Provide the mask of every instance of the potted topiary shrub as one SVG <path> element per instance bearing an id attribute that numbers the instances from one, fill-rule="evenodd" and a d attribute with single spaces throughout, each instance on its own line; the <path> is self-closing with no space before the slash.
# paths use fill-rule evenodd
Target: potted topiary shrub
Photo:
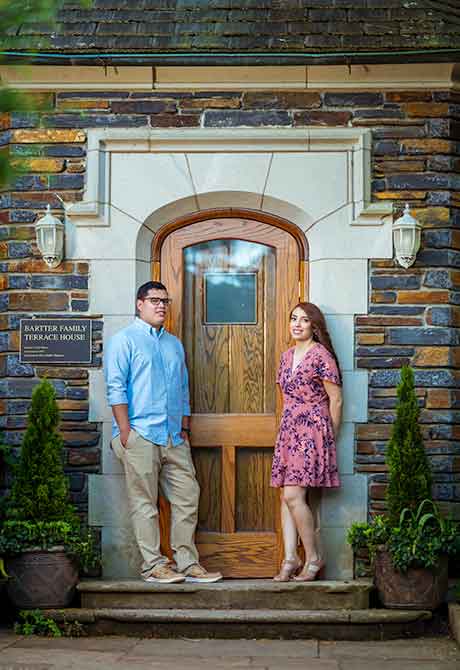
<path id="1" fill-rule="evenodd" d="M 62 458 L 63 441 L 58 432 L 59 414 L 54 388 L 46 378 L 34 390 L 25 433 L 18 463 L 13 466 L 13 483 L 0 527 L 0 556 L 4 556 L 6 569 L 9 576 L 6 587 L 10 599 L 15 606 L 21 609 L 30 609 L 68 606 L 72 599 L 77 581 L 79 564 L 86 570 L 97 562 L 92 533 L 82 528 L 79 517 L 69 499 L 68 482 L 63 469 Z"/>
<path id="2" fill-rule="evenodd" d="M 368 523 L 354 523 L 348 532 L 348 540 L 355 552 L 365 548 L 368 552 L 374 567 L 375 582 L 382 604 L 387 607 L 399 608 L 436 609 L 446 597 L 448 586 L 448 556 L 460 552 L 460 530 L 457 523 L 443 516 L 431 497 L 432 478 L 430 466 L 424 447 L 419 421 L 420 411 L 414 386 L 414 375 L 411 367 L 403 367 L 397 393 L 398 397 L 396 417 L 387 450 L 386 457 L 389 473 L 389 482 L 386 499 L 388 512 L 384 515 L 377 515 Z"/>

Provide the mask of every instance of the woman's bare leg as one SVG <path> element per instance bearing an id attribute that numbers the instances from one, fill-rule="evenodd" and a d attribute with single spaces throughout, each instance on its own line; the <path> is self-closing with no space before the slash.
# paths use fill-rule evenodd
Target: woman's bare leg
<path id="1" fill-rule="evenodd" d="M 297 545 L 298 535 L 295 522 L 284 500 L 283 491 L 281 488 L 280 492 L 281 514 L 282 529 L 284 549 L 284 557 L 280 571 L 274 578 L 275 581 L 286 582 L 290 580 L 299 570 L 301 566 L 301 561 L 297 554 Z"/>
<path id="2" fill-rule="evenodd" d="M 281 503 L 281 517 L 284 551 L 284 558 L 288 560 L 294 560 L 298 558 L 297 552 L 298 534 L 295 521 L 284 499 L 283 490 L 282 488 L 280 493 Z"/>
<path id="3" fill-rule="evenodd" d="M 283 490 L 283 495 L 285 503 L 293 520 L 305 550 L 306 560 L 306 564 L 319 558 L 315 541 L 315 526 L 312 513 L 306 502 L 306 488 L 299 486 L 286 486 Z"/>
<path id="4" fill-rule="evenodd" d="M 321 510 L 322 488 L 308 488 L 307 502 L 314 520 L 314 532 L 316 552 L 322 557 L 324 553 L 321 538 Z"/>

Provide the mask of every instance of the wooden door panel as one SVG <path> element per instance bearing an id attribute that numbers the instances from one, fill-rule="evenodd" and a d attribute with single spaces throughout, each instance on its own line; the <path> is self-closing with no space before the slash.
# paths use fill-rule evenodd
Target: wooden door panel
<path id="1" fill-rule="evenodd" d="M 227 444 L 232 444 L 240 446 L 268 446 L 272 444 L 277 428 L 277 420 L 275 415 L 260 414 L 256 415 L 236 414 L 231 415 L 205 414 L 193 414 L 193 443 L 197 446 L 211 446 Z"/>
<path id="2" fill-rule="evenodd" d="M 193 254 L 186 249 L 184 253 L 185 272 L 184 277 L 184 294 L 183 303 L 188 306 L 187 328 L 184 328 L 184 346 L 188 355 L 191 401 L 194 413 L 206 413 L 210 412 L 225 413 L 229 411 L 229 334 L 217 326 L 203 324 L 203 294 L 202 275 L 203 269 L 219 269 L 218 258 L 228 253 L 228 241 L 224 244 L 219 244 L 211 250 L 204 245 L 198 245 Z M 210 379 L 215 380 L 214 384 L 209 383 Z M 190 267 L 194 271 L 187 271 Z"/>
<path id="3" fill-rule="evenodd" d="M 285 231 L 260 222 L 225 218 L 191 224 L 173 232 L 164 240 L 161 253 L 161 276 L 173 300 L 167 327 L 184 342 L 189 370 L 192 412 L 192 444 L 198 479 L 201 489 L 197 543 L 200 559 L 208 569 L 219 569 L 228 577 L 267 577 L 276 573 L 281 554 L 279 507 L 277 490 L 270 488 L 271 462 L 281 401 L 276 392 L 275 375 L 281 353 L 290 345 L 286 316 L 299 299 L 299 264 L 298 247 L 293 237 Z M 248 293 L 238 293 L 238 287 L 251 285 L 255 281 L 256 290 L 255 303 Z M 231 303 L 232 320 L 226 318 L 225 302 L 218 295 L 230 296 Z M 214 323 L 207 319 L 206 299 L 219 300 L 211 306 Z M 220 282 L 226 283 L 225 292 L 205 294 Z M 242 295 L 250 298 L 243 316 L 238 318 L 238 306 L 246 300 Z M 251 317 L 251 304 L 257 307 Z M 249 273 L 256 279 L 247 279 Z"/>
<path id="4" fill-rule="evenodd" d="M 236 578 L 255 578 L 270 577 L 274 575 L 278 568 L 278 562 L 276 538 L 273 533 L 247 533 L 241 532 L 232 534 L 210 533 L 197 533 L 197 543 L 200 553 L 200 560 L 206 565 L 209 570 L 217 570 L 222 571 L 224 575 Z"/>
<path id="5" fill-rule="evenodd" d="M 221 448 L 217 447 L 213 448 L 200 448 L 194 447 L 193 452 L 194 461 L 197 479 L 200 486 L 200 496 L 198 520 L 197 530 L 210 531 L 220 531 L 221 527 L 222 471 L 222 453 Z"/>
<path id="6" fill-rule="evenodd" d="M 223 445 L 222 450 L 222 502 L 221 506 L 222 524 L 221 529 L 222 533 L 234 533 L 235 529 L 235 504 L 236 488 L 235 473 L 236 451 L 234 445 Z"/>
<path id="7" fill-rule="evenodd" d="M 264 339 L 261 327 L 247 327 L 243 329 L 236 327 L 231 328 L 230 347 L 230 355 L 232 375 L 232 382 L 230 386 L 230 396 L 229 409 L 231 413 L 245 413 L 252 414 L 264 412 L 264 387 L 263 383 L 264 373 Z"/>
<path id="8" fill-rule="evenodd" d="M 239 447 L 237 451 L 236 464 L 236 494 L 235 527 L 236 531 L 270 531 L 275 527 L 277 509 L 279 502 L 276 490 L 270 487 L 271 467 L 273 448 L 247 447 L 243 448 Z"/>
<path id="9" fill-rule="evenodd" d="M 219 413 L 226 413 L 229 409 L 229 343 L 228 334 L 214 326 L 208 326 L 205 331 L 199 327 L 202 331 L 195 339 L 195 355 L 189 370 L 192 392 L 191 401 L 195 414 L 213 412 Z M 198 327 L 191 334 L 198 334 Z M 215 383 L 208 383 L 213 379 Z"/>

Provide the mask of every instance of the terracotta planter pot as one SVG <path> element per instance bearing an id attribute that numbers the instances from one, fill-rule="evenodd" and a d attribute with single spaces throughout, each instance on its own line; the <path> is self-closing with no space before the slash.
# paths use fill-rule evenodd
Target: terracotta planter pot
<path id="1" fill-rule="evenodd" d="M 375 581 L 382 604 L 388 608 L 419 609 L 433 610 L 440 606 L 445 599 L 448 588 L 448 557 L 442 557 L 436 569 L 420 568 L 410 568 L 405 574 L 396 570 L 392 563 L 390 554 L 386 551 L 377 551 L 375 562 Z"/>
<path id="2" fill-rule="evenodd" d="M 52 608 L 60 608 L 69 606 L 75 593 L 75 589 L 78 579 L 78 570 L 75 564 L 66 554 L 63 548 L 58 547 L 48 550 L 34 550 L 28 551 L 7 560 L 7 572 L 11 576 L 6 585 L 8 595 L 13 605 L 19 609 Z"/>

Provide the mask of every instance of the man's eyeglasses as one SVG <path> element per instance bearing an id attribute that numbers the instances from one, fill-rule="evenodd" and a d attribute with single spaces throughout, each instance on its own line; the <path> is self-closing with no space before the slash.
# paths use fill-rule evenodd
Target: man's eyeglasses
<path id="1" fill-rule="evenodd" d="M 172 302 L 172 300 L 168 298 L 149 297 L 145 297 L 143 301 L 149 301 L 152 305 L 157 306 L 161 303 L 166 307 L 168 307 Z"/>

